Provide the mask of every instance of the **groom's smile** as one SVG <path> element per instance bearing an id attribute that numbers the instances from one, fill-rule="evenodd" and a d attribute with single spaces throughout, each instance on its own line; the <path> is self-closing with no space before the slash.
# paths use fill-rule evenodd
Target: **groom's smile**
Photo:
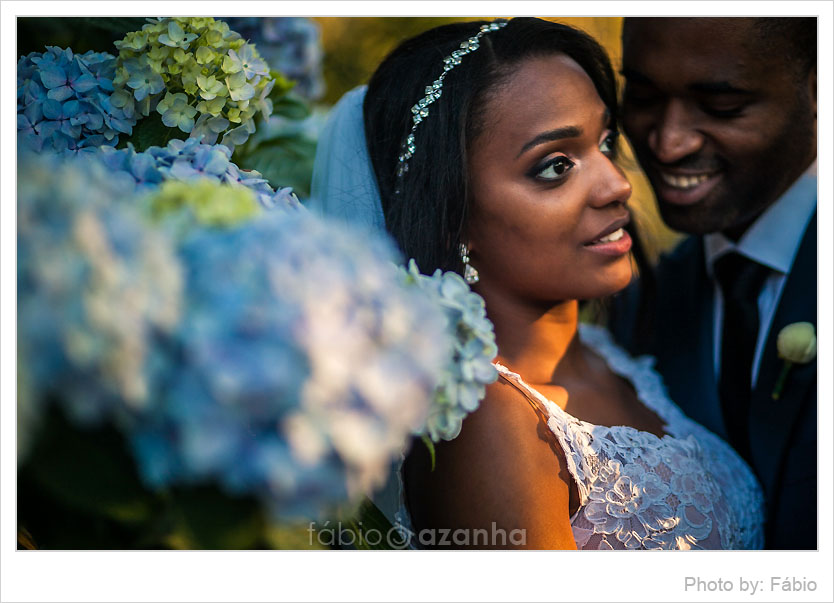
<path id="1" fill-rule="evenodd" d="M 799 75 L 793 62 L 773 51 L 774 38 L 757 29 L 754 19 L 656 19 L 627 19 L 623 33 L 623 73 L 626 83 L 623 95 L 623 127 L 655 192 L 662 218 L 671 228 L 695 234 L 721 231 L 734 239 L 802 173 L 815 158 L 815 142 L 816 116 L 816 72 L 807 77 Z M 773 57 L 764 62 L 762 56 Z"/>
<path id="2" fill-rule="evenodd" d="M 690 205 L 699 202 L 719 184 L 721 176 L 721 171 L 705 172 L 681 172 L 667 171 L 662 168 L 656 168 L 657 176 L 651 179 L 658 195 L 666 202 L 677 205 Z"/>

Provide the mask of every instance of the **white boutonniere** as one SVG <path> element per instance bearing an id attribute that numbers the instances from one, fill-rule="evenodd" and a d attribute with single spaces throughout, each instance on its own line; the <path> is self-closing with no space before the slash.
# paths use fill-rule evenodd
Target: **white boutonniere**
<path id="1" fill-rule="evenodd" d="M 772 394 L 773 400 L 778 400 L 790 370 L 794 364 L 805 364 L 816 358 L 817 343 L 814 325 L 808 322 L 798 322 L 786 326 L 778 333 L 777 346 L 779 357 L 784 360 L 783 368 Z"/>

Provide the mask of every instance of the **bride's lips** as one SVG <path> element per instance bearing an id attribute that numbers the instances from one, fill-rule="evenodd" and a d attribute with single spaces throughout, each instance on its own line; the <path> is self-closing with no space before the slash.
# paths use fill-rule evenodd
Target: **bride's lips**
<path id="1" fill-rule="evenodd" d="M 632 244 L 632 240 L 630 236 L 623 228 L 631 221 L 628 215 L 611 223 L 590 241 L 583 244 L 584 248 L 593 252 L 611 256 L 620 256 L 626 254 L 631 248 Z"/>
<path id="2" fill-rule="evenodd" d="M 666 202 L 676 205 L 691 205 L 698 202 L 711 192 L 721 179 L 721 171 L 697 172 L 690 171 L 686 172 L 665 170 L 656 167 L 653 180 L 656 190 L 657 196 Z"/>

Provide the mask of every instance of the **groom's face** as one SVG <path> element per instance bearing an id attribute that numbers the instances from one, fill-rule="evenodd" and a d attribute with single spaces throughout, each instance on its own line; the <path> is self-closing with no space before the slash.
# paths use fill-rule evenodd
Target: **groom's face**
<path id="1" fill-rule="evenodd" d="M 721 231 L 736 239 L 763 210 L 778 198 L 811 163 L 816 155 L 816 72 L 800 76 L 782 48 L 767 47 L 751 19 L 637 19 L 626 19 L 623 35 L 623 73 L 626 79 L 623 103 L 623 127 L 654 189 L 663 219 L 673 229 L 698 234 Z"/>

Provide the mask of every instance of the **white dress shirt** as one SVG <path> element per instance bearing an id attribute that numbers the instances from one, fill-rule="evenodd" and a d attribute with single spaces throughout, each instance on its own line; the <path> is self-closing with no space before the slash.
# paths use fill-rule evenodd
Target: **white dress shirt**
<path id="1" fill-rule="evenodd" d="M 720 375 L 721 355 L 721 337 L 723 321 L 723 299 L 720 288 L 714 278 L 713 266 L 716 260 L 727 253 L 734 251 L 770 268 L 773 272 L 767 278 L 758 297 L 759 328 L 750 384 L 755 385 L 759 369 L 762 351 L 783 289 L 806 228 L 816 208 L 817 194 L 817 161 L 774 203 L 752 224 L 737 243 L 730 241 L 721 233 L 708 234 L 704 236 L 706 266 L 707 272 L 714 284 L 714 370 L 717 382 Z"/>

